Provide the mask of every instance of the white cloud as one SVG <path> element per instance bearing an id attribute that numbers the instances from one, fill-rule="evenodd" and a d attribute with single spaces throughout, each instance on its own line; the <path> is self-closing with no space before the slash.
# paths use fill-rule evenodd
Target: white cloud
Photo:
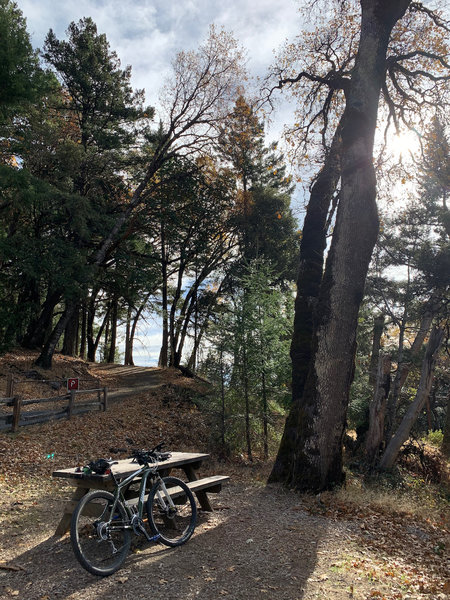
<path id="1" fill-rule="evenodd" d="M 16 0 L 26 19 L 34 46 L 42 47 L 48 30 L 52 28 L 57 36 L 63 38 L 70 22 L 90 15 L 96 23 L 100 32 L 106 33 L 112 49 L 117 52 L 124 66 L 130 64 L 133 68 L 133 86 L 140 88 L 146 88 L 148 103 L 156 102 L 158 89 L 170 69 L 170 62 L 180 49 L 195 49 L 206 36 L 211 23 L 231 31 L 248 51 L 249 70 L 254 74 L 262 76 L 272 60 L 273 52 L 287 37 L 293 37 L 299 29 L 299 18 L 294 0 L 287 0 L 276 5 L 270 0 L 229 0 L 225 2 L 217 0 L 137 0 L 69 0 L 61 2 L 50 0 Z"/>

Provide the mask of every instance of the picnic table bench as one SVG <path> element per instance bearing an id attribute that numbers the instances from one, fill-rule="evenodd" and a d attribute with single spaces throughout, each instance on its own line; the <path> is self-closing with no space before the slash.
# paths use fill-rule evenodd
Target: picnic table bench
<path id="1" fill-rule="evenodd" d="M 157 464 L 161 476 L 165 477 L 174 469 L 181 469 L 187 477 L 187 485 L 196 496 L 201 508 L 206 511 L 213 511 L 208 498 L 207 493 L 219 493 L 223 484 L 229 480 L 229 476 L 215 475 L 199 479 L 196 473 L 203 462 L 209 458 L 209 454 L 198 453 L 172 452 L 170 458 Z M 69 529 L 72 514 L 80 499 L 92 489 L 98 489 L 110 491 L 114 491 L 114 483 L 109 475 L 89 474 L 78 472 L 73 468 L 54 471 L 52 477 L 67 479 L 74 487 L 72 498 L 64 507 L 63 515 L 54 534 L 63 536 Z M 120 460 L 113 467 L 116 478 L 122 481 L 140 467 L 129 459 Z M 138 489 L 133 489 L 140 480 L 135 479 L 126 493 L 126 499 L 138 498 Z"/>

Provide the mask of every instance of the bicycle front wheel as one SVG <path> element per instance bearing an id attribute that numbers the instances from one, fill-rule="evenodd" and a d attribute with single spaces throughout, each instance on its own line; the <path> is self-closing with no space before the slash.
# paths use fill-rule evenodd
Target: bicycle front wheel
<path id="1" fill-rule="evenodd" d="M 197 511 L 194 497 L 187 485 L 180 479 L 173 477 L 166 477 L 157 481 L 150 491 L 147 502 L 147 511 L 149 524 L 153 533 L 160 536 L 160 541 L 166 545 L 173 547 L 185 543 L 192 535 L 195 528 Z"/>
<path id="2" fill-rule="evenodd" d="M 117 571 L 124 561 L 129 551 L 131 540 L 130 530 L 125 528 L 128 524 L 127 514 L 122 504 L 118 501 L 113 512 L 114 495 L 105 491 L 94 491 L 88 493 L 81 499 L 72 516 L 70 533 L 72 545 L 75 555 L 83 567 L 92 574 L 102 576 L 108 576 Z"/>

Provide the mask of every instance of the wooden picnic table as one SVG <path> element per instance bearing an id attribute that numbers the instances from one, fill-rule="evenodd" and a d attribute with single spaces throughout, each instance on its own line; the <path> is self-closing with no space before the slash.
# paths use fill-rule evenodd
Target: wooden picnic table
<path id="1" fill-rule="evenodd" d="M 181 469 L 186 476 L 188 486 L 196 495 L 201 508 L 206 511 L 213 511 L 207 495 L 207 491 L 213 493 L 219 492 L 223 483 L 229 480 L 229 476 L 216 475 L 199 479 L 196 473 L 204 460 L 209 459 L 209 454 L 198 453 L 172 452 L 170 458 L 157 464 L 161 476 L 166 476 L 174 469 Z M 75 468 L 53 471 L 52 476 L 68 480 L 74 487 L 72 498 L 64 507 L 63 514 L 54 535 L 63 535 L 69 530 L 72 513 L 81 498 L 92 489 L 98 489 L 110 491 L 114 491 L 114 483 L 110 475 L 88 474 L 77 472 Z M 130 458 L 118 461 L 113 467 L 114 475 L 121 481 L 139 469 L 139 465 Z M 126 499 L 138 496 L 138 490 L 130 488 L 127 492 Z M 138 483 L 140 479 L 136 479 L 131 485 Z"/>

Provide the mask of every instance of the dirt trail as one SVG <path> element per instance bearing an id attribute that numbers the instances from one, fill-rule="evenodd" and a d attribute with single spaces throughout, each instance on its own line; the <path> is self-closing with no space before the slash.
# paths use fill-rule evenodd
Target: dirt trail
<path id="1" fill-rule="evenodd" d="M 159 368 L 153 367 L 125 366 L 116 364 L 102 364 L 91 366 L 91 371 L 93 375 L 98 377 L 107 384 L 110 382 L 111 391 L 110 394 L 111 399 L 116 399 L 125 397 L 131 393 L 139 393 L 157 388 L 167 383 L 167 371 Z"/>
<path id="2" fill-rule="evenodd" d="M 18 570 L 0 570 L 0 597 L 33 600 L 52 600 L 62 598 L 73 600 L 115 599 L 178 598 L 212 600 L 227 598 L 231 600 L 258 600 L 262 598 L 282 600 L 307 600 L 328 597 L 337 600 L 347 600 L 350 581 L 348 576 L 338 576 L 330 586 L 328 574 L 331 564 L 340 558 L 343 544 L 354 544 L 354 526 L 346 523 L 331 523 L 322 517 L 309 515 L 299 507 L 292 496 L 280 490 L 232 482 L 220 495 L 212 497 L 215 513 L 200 513 L 198 525 L 192 539 L 183 547 L 171 549 L 159 545 L 139 544 L 137 551 L 130 554 L 120 571 L 108 578 L 103 579 L 90 575 L 80 567 L 73 554 L 68 536 L 62 538 L 52 537 L 55 511 L 59 512 L 61 502 L 48 498 L 47 502 L 22 510 L 20 505 L 13 507 L 15 522 L 1 535 L 16 536 L 17 546 L 7 554 L 8 565 Z M 40 526 L 32 523 L 32 513 L 39 516 Z"/>

